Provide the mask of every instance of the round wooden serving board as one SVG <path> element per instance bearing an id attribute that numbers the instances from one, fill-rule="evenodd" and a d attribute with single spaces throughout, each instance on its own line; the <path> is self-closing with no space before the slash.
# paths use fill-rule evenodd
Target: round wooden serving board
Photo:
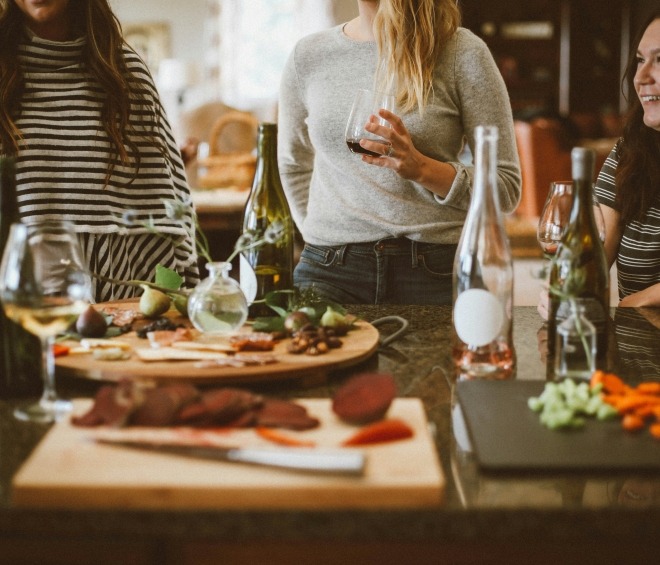
<path id="1" fill-rule="evenodd" d="M 321 355 L 292 354 L 287 352 L 288 339 L 280 341 L 269 354 L 276 355 L 276 362 L 263 365 L 251 365 L 240 367 L 214 366 L 208 363 L 203 364 L 198 361 L 141 361 L 135 353 L 135 349 L 150 347 L 149 340 L 138 338 L 134 331 L 112 339 L 130 343 L 133 349 L 128 360 L 96 360 L 92 353 L 77 353 L 56 358 L 57 375 L 78 377 L 94 380 L 115 382 L 125 378 L 147 380 L 170 383 L 178 381 L 198 384 L 260 382 L 271 380 L 304 379 L 322 380 L 329 372 L 356 364 L 370 357 L 379 345 L 379 332 L 375 327 L 365 321 L 358 321 L 353 329 L 341 338 L 342 346 Z M 112 302 L 98 305 L 137 309 L 137 302 Z M 176 322 L 189 325 L 188 320 L 172 310 L 166 314 Z"/>

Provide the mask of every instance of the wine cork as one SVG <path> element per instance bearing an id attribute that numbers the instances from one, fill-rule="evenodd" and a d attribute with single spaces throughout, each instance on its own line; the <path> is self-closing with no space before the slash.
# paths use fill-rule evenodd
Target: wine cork
<path id="1" fill-rule="evenodd" d="M 577 180 L 584 179 L 591 182 L 594 176 L 595 150 L 582 147 L 574 147 L 571 152 L 572 168 L 572 178 Z"/>

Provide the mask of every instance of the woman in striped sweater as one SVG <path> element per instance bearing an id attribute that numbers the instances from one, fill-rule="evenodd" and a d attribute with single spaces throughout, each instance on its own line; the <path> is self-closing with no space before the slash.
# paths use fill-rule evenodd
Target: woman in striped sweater
<path id="1" fill-rule="evenodd" d="M 630 106 L 623 135 L 604 164 L 597 179 L 595 192 L 602 209 L 606 225 L 605 249 L 610 264 L 616 261 L 617 266 L 620 306 L 660 306 L 660 10 L 656 10 L 644 25 L 636 43 L 637 47 L 632 53 L 625 75 L 631 97 Z"/>
<path id="2" fill-rule="evenodd" d="M 18 197 L 21 220 L 26 223 L 44 219 L 65 219 L 75 224 L 88 265 L 95 276 L 95 299 L 103 301 L 131 296 L 136 289 L 107 280 L 152 280 L 157 263 L 181 273 L 189 287 L 198 280 L 193 221 L 189 206 L 180 215 L 172 214 L 172 200 L 188 204 L 191 198 L 179 152 L 148 69 L 135 52 L 124 42 L 119 24 L 106 0 L 0 0 L 0 153 L 16 155 Z"/>

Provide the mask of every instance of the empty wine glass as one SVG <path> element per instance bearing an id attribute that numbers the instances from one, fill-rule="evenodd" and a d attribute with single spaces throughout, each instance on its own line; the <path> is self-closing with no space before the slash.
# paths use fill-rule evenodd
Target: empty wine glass
<path id="1" fill-rule="evenodd" d="M 538 278 L 546 278 L 549 271 L 549 262 L 556 252 L 564 231 L 568 223 L 573 199 L 573 186 L 571 181 L 557 181 L 551 183 L 549 192 L 541 212 L 537 229 L 537 240 L 547 261 L 537 274 Z"/>
<path id="2" fill-rule="evenodd" d="M 71 223 L 55 221 L 28 225 L 12 224 L 0 267 L 0 299 L 7 317 L 38 337 L 42 344 L 41 371 L 44 387 L 41 399 L 36 403 L 17 408 L 14 414 L 18 419 L 43 423 L 49 423 L 60 419 L 71 410 L 71 402 L 59 398 L 56 393 L 54 383 L 55 364 L 52 344 L 56 335 L 67 329 L 88 304 L 91 290 L 90 278 L 83 264 L 76 234 Z"/>
<path id="3" fill-rule="evenodd" d="M 356 93 L 346 128 L 345 139 L 350 151 L 357 154 L 365 154 L 378 157 L 386 155 L 390 147 L 390 142 L 366 130 L 365 126 L 374 116 L 378 124 L 390 128 L 391 124 L 378 116 L 378 110 L 385 109 L 393 112 L 395 104 L 393 95 L 381 92 L 363 89 L 359 89 Z M 382 150 L 378 152 L 366 149 L 359 144 L 362 139 L 373 141 L 382 144 Z"/>
<path id="4" fill-rule="evenodd" d="M 560 181 L 551 183 L 550 189 L 542 210 L 537 229 L 537 238 L 545 257 L 549 259 L 553 257 L 557 250 L 558 245 L 568 222 L 573 199 L 572 185 L 572 181 Z"/>

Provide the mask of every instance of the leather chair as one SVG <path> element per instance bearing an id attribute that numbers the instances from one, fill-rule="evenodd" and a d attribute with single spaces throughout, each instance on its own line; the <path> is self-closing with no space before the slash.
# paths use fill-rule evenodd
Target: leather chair
<path id="1" fill-rule="evenodd" d="M 521 164 L 522 182 L 522 193 L 520 203 L 516 211 L 517 215 L 536 220 L 540 215 L 552 181 L 571 180 L 571 143 L 567 139 L 561 123 L 557 120 L 549 118 L 536 118 L 530 122 L 516 120 L 514 124 L 517 145 Z"/>

